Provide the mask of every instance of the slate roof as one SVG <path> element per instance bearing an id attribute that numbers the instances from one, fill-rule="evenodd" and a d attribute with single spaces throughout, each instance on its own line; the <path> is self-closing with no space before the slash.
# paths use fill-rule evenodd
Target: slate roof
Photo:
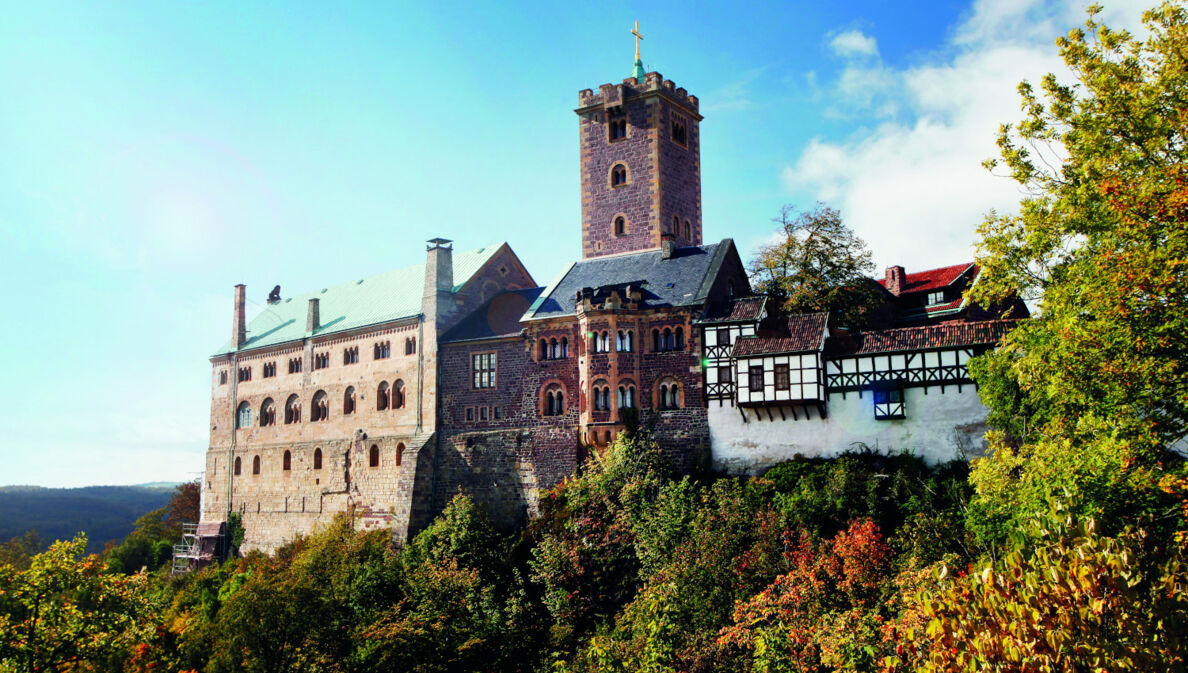
<path id="1" fill-rule="evenodd" d="M 779 334 L 770 336 L 762 335 L 741 337 L 736 341 L 732 354 L 736 358 L 815 351 L 821 350 L 824 344 L 827 320 L 827 313 L 819 313 L 790 315 Z"/>
<path id="2" fill-rule="evenodd" d="M 715 303 L 709 307 L 705 316 L 699 322 L 708 323 L 754 322 L 760 319 L 767 297 L 758 296 L 737 298 L 729 302 Z"/>
<path id="3" fill-rule="evenodd" d="M 520 319 L 531 304 L 542 292 L 544 288 L 539 287 L 528 289 L 501 292 L 478 308 L 442 336 L 441 342 L 455 342 L 495 338 L 518 335 L 522 330 Z"/>
<path id="4" fill-rule="evenodd" d="M 960 277 L 964 272 L 972 267 L 976 276 L 978 269 L 977 265 L 972 263 L 961 264 L 912 273 L 905 274 L 905 281 L 900 290 L 899 296 L 914 293 L 938 290 L 948 286 Z M 884 278 L 877 281 L 884 289 L 888 286 Z"/>
<path id="5" fill-rule="evenodd" d="M 263 311 L 247 324 L 247 341 L 239 348 L 240 352 L 300 340 L 311 335 L 305 330 L 309 299 L 319 297 L 320 326 L 312 335 L 324 335 L 416 316 L 421 314 L 425 268 L 422 263 L 283 299 L 277 303 L 265 304 Z M 468 251 L 453 251 L 454 292 L 459 291 L 507 243 L 500 243 Z M 229 340 L 214 355 L 220 355 L 234 351 Z"/>
<path id="6" fill-rule="evenodd" d="M 952 322 L 923 326 L 873 331 L 858 334 L 832 336 L 827 346 L 827 354 L 832 357 L 963 346 L 995 344 L 1019 324 L 1020 320 L 991 320 L 975 322 Z"/>
<path id="7" fill-rule="evenodd" d="M 650 307 L 688 306 L 704 302 L 725 256 L 733 247 L 732 239 L 724 239 L 721 243 L 677 248 L 670 259 L 662 259 L 660 250 L 655 250 L 583 260 L 572 264 L 535 300 L 521 319 L 528 320 L 566 316 L 575 314 L 575 298 L 580 289 L 629 284 L 642 288 L 643 305 Z"/>

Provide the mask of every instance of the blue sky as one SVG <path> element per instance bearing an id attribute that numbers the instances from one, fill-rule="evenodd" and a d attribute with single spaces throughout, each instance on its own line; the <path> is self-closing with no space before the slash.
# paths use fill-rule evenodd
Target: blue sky
<path id="1" fill-rule="evenodd" d="M 277 282 L 289 294 L 422 261 L 424 239 L 442 235 L 465 249 L 506 239 L 542 284 L 579 252 L 577 91 L 628 76 L 633 54 L 631 22 L 640 20 L 644 63 L 701 98 L 704 226 L 707 241 L 732 236 L 745 252 L 772 235 L 770 219 L 784 203 L 830 202 L 872 246 L 877 264 L 925 268 L 969 260 L 976 226 L 989 208 L 1009 210 L 1020 197 L 1013 184 L 983 171 L 999 123 L 1018 118 L 1017 82 L 1061 69 L 1052 40 L 1083 21 L 1082 2 L 1036 0 L 871 2 L 775 2 L 744 7 L 718 3 L 510 3 L 21 3 L 6 8 L 0 31 L 0 275 L 8 319 L 0 339 L 7 360 L 0 391 L 0 482 L 66 486 L 187 479 L 201 471 L 209 418 L 209 356 L 230 334 L 232 286 L 243 281 L 256 307 Z M 1110 25 L 1137 27 L 1138 6 L 1106 0 Z"/>

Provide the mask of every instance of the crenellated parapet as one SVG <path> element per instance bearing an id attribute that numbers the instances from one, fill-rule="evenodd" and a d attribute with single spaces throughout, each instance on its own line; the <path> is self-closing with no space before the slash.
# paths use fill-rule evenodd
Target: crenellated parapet
<path id="1" fill-rule="evenodd" d="M 658 72 L 648 72 L 641 83 L 633 77 L 625 78 L 621 84 L 603 83 L 596 94 L 593 89 L 584 89 L 579 92 L 579 111 L 589 108 L 610 107 L 621 105 L 628 99 L 649 94 L 661 94 L 695 114 L 699 112 L 699 99 L 694 95 L 689 94 L 686 89 L 676 86 L 675 82 L 666 79 Z"/>

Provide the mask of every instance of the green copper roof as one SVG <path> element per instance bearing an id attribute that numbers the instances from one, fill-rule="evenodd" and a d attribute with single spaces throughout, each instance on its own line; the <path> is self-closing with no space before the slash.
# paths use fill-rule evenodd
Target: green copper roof
<path id="1" fill-rule="evenodd" d="M 634 63 L 632 74 L 632 76 L 638 83 L 643 84 L 645 77 L 645 71 L 641 60 L 637 59 Z"/>
<path id="2" fill-rule="evenodd" d="M 238 350 L 245 351 L 300 340 L 310 335 L 306 331 L 308 304 L 311 298 L 319 298 L 320 327 L 312 334 L 320 336 L 415 316 L 421 314 L 425 269 L 424 263 L 285 298 L 268 305 L 247 325 L 247 342 Z M 454 292 L 458 291 L 507 243 L 500 243 L 469 251 L 454 251 L 453 256 Z M 226 354 L 234 351 L 229 340 L 214 355 Z"/>

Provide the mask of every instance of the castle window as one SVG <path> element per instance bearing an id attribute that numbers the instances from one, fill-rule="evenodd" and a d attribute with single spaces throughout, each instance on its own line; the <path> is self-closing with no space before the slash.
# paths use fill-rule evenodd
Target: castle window
<path id="1" fill-rule="evenodd" d="M 692 241 L 691 229 L 691 225 L 690 221 L 686 219 L 684 225 L 684 238 L 689 241 Z"/>
<path id="2" fill-rule="evenodd" d="M 560 344 L 560 358 L 569 358 L 569 345 L 567 337 L 562 337 Z"/>
<path id="3" fill-rule="evenodd" d="M 386 410 L 389 406 L 389 384 L 386 382 L 381 382 L 378 387 L 377 392 L 377 410 Z"/>
<path id="4" fill-rule="evenodd" d="M 668 328 L 664 328 L 662 335 L 662 350 L 672 350 L 675 343 L 672 330 Z"/>
<path id="5" fill-rule="evenodd" d="M 470 422 L 474 421 L 475 416 L 474 411 L 475 407 L 466 407 L 466 421 Z"/>
<path id="6" fill-rule="evenodd" d="M 344 348 L 343 355 L 343 364 L 346 365 L 358 363 L 359 360 L 358 347 Z"/>
<path id="7" fill-rule="evenodd" d="M 627 120 L 625 110 L 620 106 L 607 109 L 608 131 L 608 137 L 610 141 L 614 141 L 623 139 L 627 137 Z"/>
<path id="8" fill-rule="evenodd" d="M 219 372 L 219 385 L 226 385 L 228 380 L 227 372 L 224 370 Z"/>
<path id="9" fill-rule="evenodd" d="M 786 391 L 790 389 L 790 385 L 789 364 L 774 364 L 774 385 L 776 390 L 782 390 Z"/>
<path id="10" fill-rule="evenodd" d="M 474 354 L 472 357 L 472 379 L 474 388 L 494 388 L 496 385 L 496 353 L 488 353 Z"/>
<path id="11" fill-rule="evenodd" d="M 270 378 L 276 376 L 276 361 L 265 363 L 262 367 L 262 374 L 264 378 Z"/>
<path id="12" fill-rule="evenodd" d="M 945 298 L 943 290 L 929 293 L 927 297 L 927 303 L 929 306 L 941 304 L 945 302 Z"/>
<path id="13" fill-rule="evenodd" d="M 314 355 L 314 366 L 315 370 L 318 370 L 329 367 L 330 357 L 328 353 L 320 353 Z"/>
<path id="14" fill-rule="evenodd" d="M 398 378 L 392 385 L 391 406 L 392 409 L 404 408 L 405 404 L 405 389 L 404 382 Z"/>
<path id="15" fill-rule="evenodd" d="M 636 406 L 636 388 L 632 385 L 620 385 L 618 389 L 618 401 L 620 409 L 633 408 Z"/>
<path id="16" fill-rule="evenodd" d="M 905 404 L 902 384 L 898 382 L 879 382 L 873 389 L 874 414 L 875 420 L 891 420 L 905 418 Z"/>
<path id="17" fill-rule="evenodd" d="M 680 350 L 684 350 L 685 346 L 685 341 L 684 332 L 682 327 L 677 327 L 674 332 L 675 340 L 675 349 Z"/>
<path id="18" fill-rule="evenodd" d="M 604 331 L 599 334 L 599 350 L 602 352 L 610 352 L 610 337 L 608 331 Z"/>
<path id="19" fill-rule="evenodd" d="M 680 235 L 680 221 L 679 216 L 675 215 L 673 216 L 671 233 L 675 235 Z"/>
<path id="20" fill-rule="evenodd" d="M 353 386 L 349 386 L 344 393 L 343 412 L 344 415 L 349 415 L 354 413 L 356 408 L 356 392 Z"/>
<path id="21" fill-rule="evenodd" d="M 300 373 L 302 370 L 302 362 L 300 358 L 291 358 L 288 363 L 288 370 L 289 374 Z"/>
<path id="22" fill-rule="evenodd" d="M 687 145 L 687 123 L 685 119 L 678 115 L 673 115 L 671 122 L 671 137 L 674 142 L 683 146 Z"/>
<path id="23" fill-rule="evenodd" d="M 404 443 L 398 443 L 396 450 L 396 465 L 399 466 L 402 464 L 402 457 L 406 447 Z"/>
<path id="24" fill-rule="evenodd" d="M 657 405 L 660 410 L 671 410 L 680 408 L 680 384 L 675 381 L 668 381 L 664 383 L 661 383 L 658 389 Z"/>
<path id="25" fill-rule="evenodd" d="M 291 453 L 289 450 L 285 450 L 282 461 L 282 469 L 285 471 L 291 471 Z"/>
<path id="26" fill-rule="evenodd" d="M 501 420 L 501 407 L 496 405 L 493 409 L 493 420 Z"/>
<path id="27" fill-rule="evenodd" d="M 378 445 L 372 444 L 369 450 L 369 467 L 379 467 L 380 463 L 380 453 Z"/>
<path id="28" fill-rule="evenodd" d="M 620 163 L 613 166 L 611 170 L 611 187 L 618 187 L 627 184 L 628 180 L 628 175 L 626 166 Z"/>
<path id="29" fill-rule="evenodd" d="M 563 415 L 565 411 L 564 391 L 560 384 L 553 383 L 546 386 L 542 400 L 542 414 L 545 416 L 554 416 Z"/>
<path id="30" fill-rule="evenodd" d="M 251 366 L 247 367 L 242 367 L 238 369 L 238 376 L 237 380 L 240 382 L 243 382 L 251 380 Z"/>
<path id="31" fill-rule="evenodd" d="M 617 216 L 614 220 L 614 236 L 623 236 L 626 232 L 626 221 L 625 217 L 621 216 Z"/>
<path id="32" fill-rule="evenodd" d="M 629 352 L 633 350 L 633 330 L 619 330 L 617 333 L 616 350 L 620 352 Z"/>
<path id="33" fill-rule="evenodd" d="M 762 392 L 764 388 L 764 369 L 762 365 L 749 366 L 749 390 L 752 392 Z"/>
<path id="34" fill-rule="evenodd" d="M 484 406 L 479 408 L 479 420 L 483 421 L 487 421 L 489 413 L 488 407 Z"/>
<path id="35" fill-rule="evenodd" d="M 389 358 L 391 354 L 391 345 L 389 341 L 378 342 L 373 346 L 374 358 L 376 360 Z"/>
<path id="36" fill-rule="evenodd" d="M 236 476 L 241 475 L 241 458 L 237 456 L 234 461 L 234 467 L 233 471 Z"/>
<path id="37" fill-rule="evenodd" d="M 411 337 L 405 340 L 405 355 L 411 355 L 416 353 L 416 341 L 415 337 Z"/>
<path id="38" fill-rule="evenodd" d="M 319 422 L 327 420 L 329 417 L 328 396 L 325 391 L 319 389 L 315 394 L 311 402 L 311 422 Z"/>
<path id="39" fill-rule="evenodd" d="M 251 407 L 249 403 L 245 401 L 240 404 L 237 411 L 237 428 L 249 428 L 251 425 Z"/>
<path id="40" fill-rule="evenodd" d="M 259 423 L 262 427 L 275 425 L 276 421 L 276 412 L 274 402 L 272 398 L 266 398 L 262 404 L 259 416 Z"/>
<path id="41" fill-rule="evenodd" d="M 301 408 L 299 398 L 295 393 L 287 399 L 285 410 L 285 424 L 299 423 L 301 419 Z"/>
<path id="42" fill-rule="evenodd" d="M 316 448 L 314 453 L 313 462 L 313 469 L 318 470 L 322 469 L 322 451 L 320 448 Z"/>
<path id="43" fill-rule="evenodd" d="M 549 359 L 560 359 L 560 354 L 559 343 L 556 338 L 550 339 L 549 348 Z"/>
<path id="44" fill-rule="evenodd" d="M 548 359 L 548 341 L 542 338 L 540 342 L 540 352 L 539 357 L 542 361 Z"/>
<path id="45" fill-rule="evenodd" d="M 260 474 L 261 470 L 261 466 L 260 457 L 257 455 L 253 457 L 253 461 L 252 474 L 256 475 Z"/>

